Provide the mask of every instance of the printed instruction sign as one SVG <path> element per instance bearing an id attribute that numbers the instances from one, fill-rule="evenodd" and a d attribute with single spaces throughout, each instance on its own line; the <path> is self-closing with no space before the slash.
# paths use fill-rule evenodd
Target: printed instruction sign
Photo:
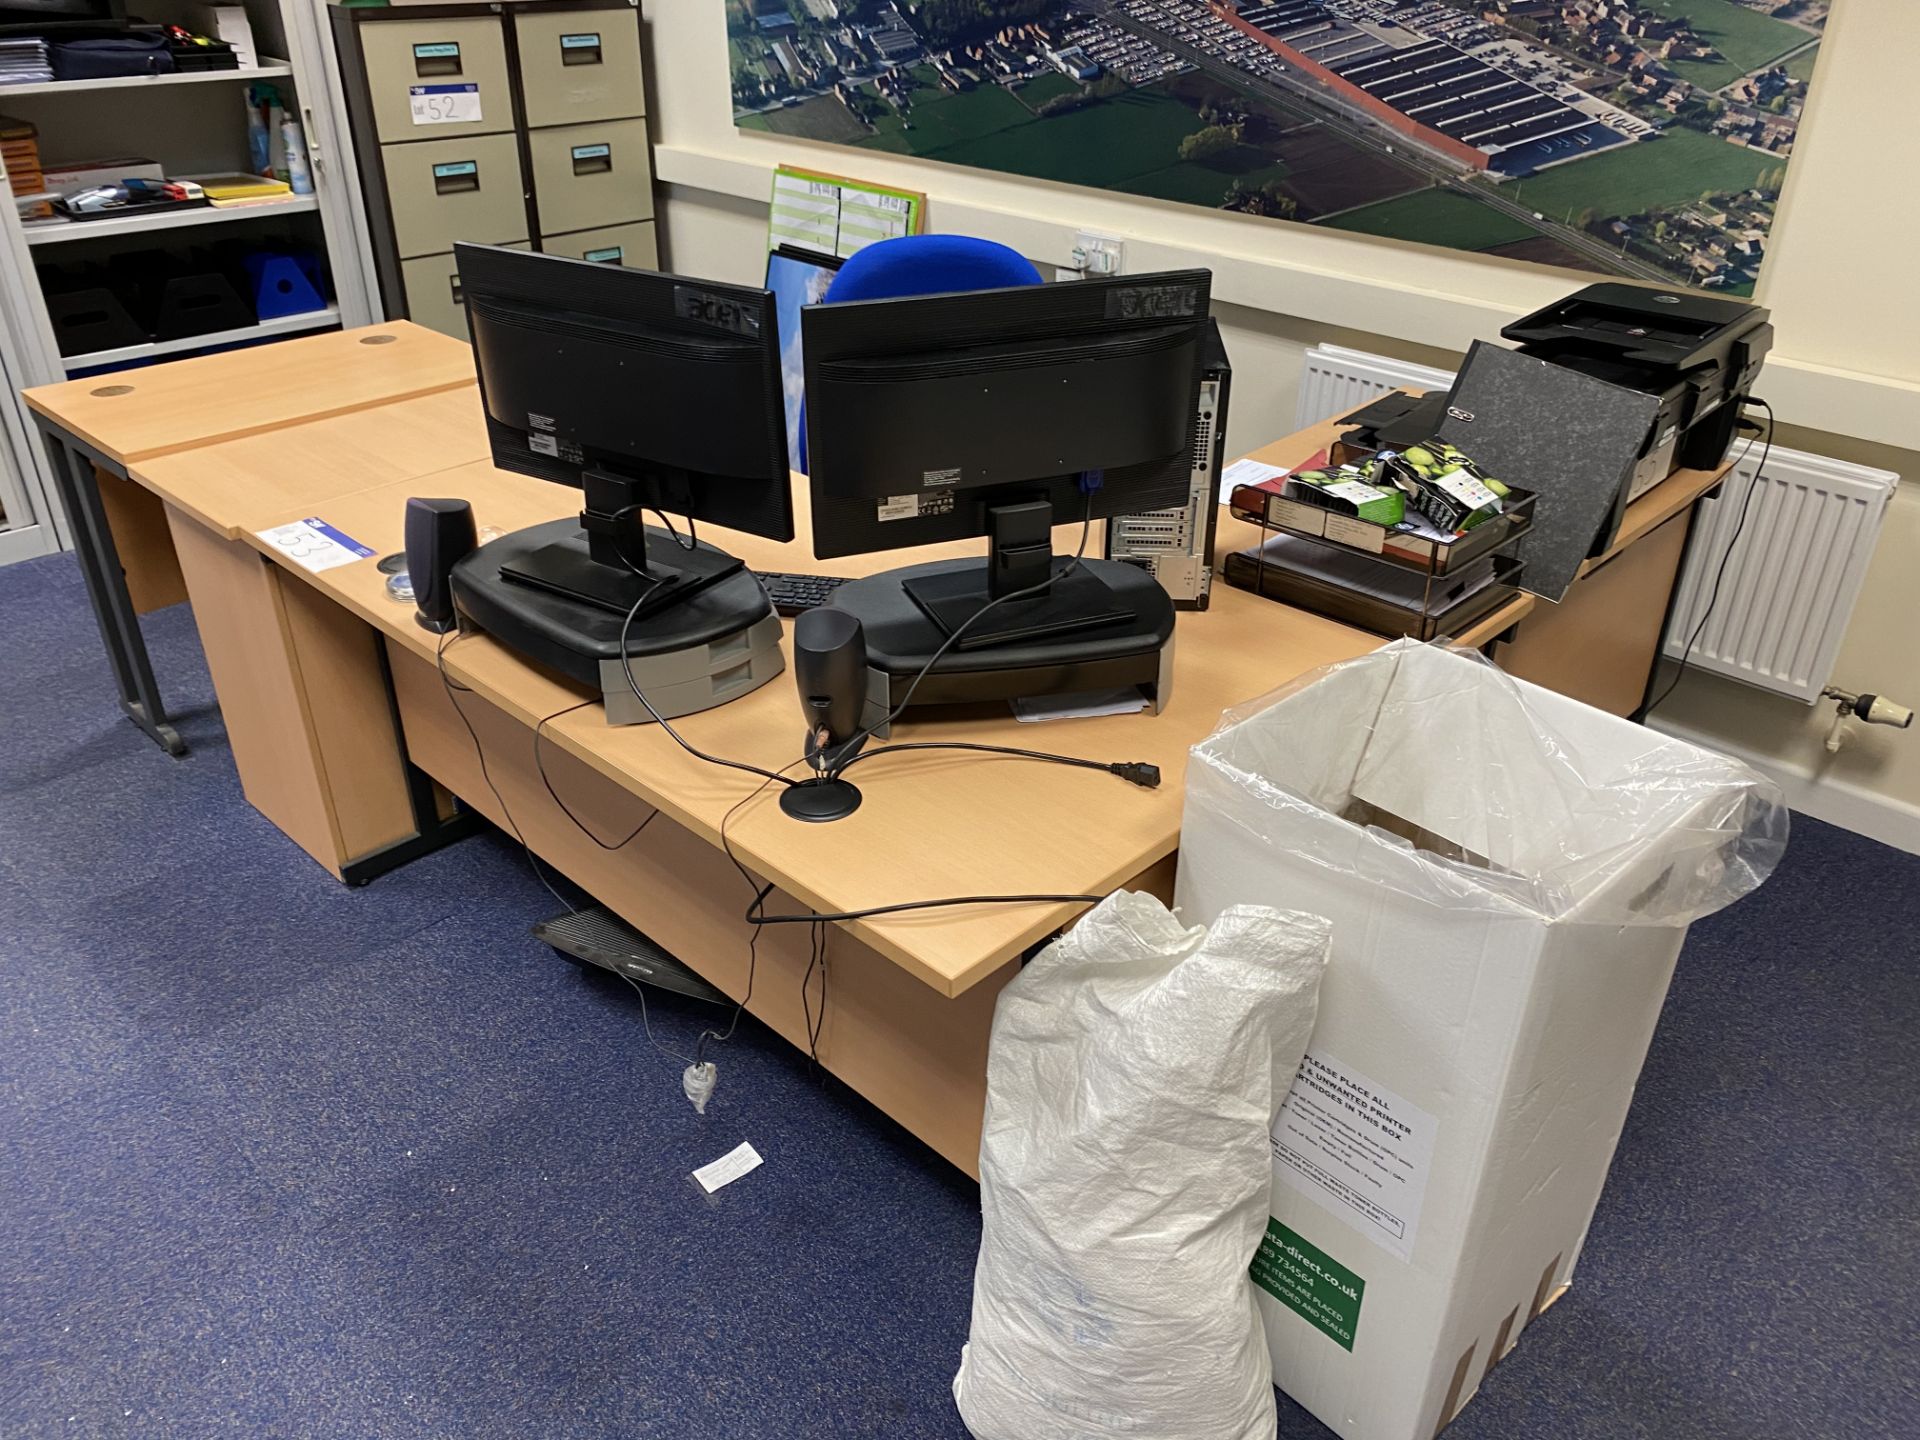
<path id="1" fill-rule="evenodd" d="M 1271 1216 L 1251 1266 L 1251 1276 L 1256 1284 L 1349 1351 L 1353 1349 L 1365 1287 L 1365 1280 Z"/>
<path id="2" fill-rule="evenodd" d="M 1411 1259 L 1439 1123 L 1434 1116 L 1322 1053 L 1308 1052 L 1272 1131 L 1276 1178 L 1312 1200 L 1401 1260 Z"/>
<path id="3" fill-rule="evenodd" d="M 316 518 L 308 518 L 258 532 L 258 536 L 269 543 L 277 554 L 311 572 L 317 573 L 372 556 L 373 550 Z"/>
<path id="4" fill-rule="evenodd" d="M 412 122 L 415 126 L 481 121 L 482 114 L 478 83 L 409 86 L 409 96 Z"/>

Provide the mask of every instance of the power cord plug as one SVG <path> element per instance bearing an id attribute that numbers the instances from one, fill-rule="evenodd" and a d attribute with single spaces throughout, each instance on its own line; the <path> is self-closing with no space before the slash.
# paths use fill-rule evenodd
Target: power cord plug
<path id="1" fill-rule="evenodd" d="M 1113 764 L 1107 767 L 1112 773 L 1142 788 L 1158 788 L 1161 782 L 1161 773 L 1159 767 L 1146 762 L 1122 762 Z"/>

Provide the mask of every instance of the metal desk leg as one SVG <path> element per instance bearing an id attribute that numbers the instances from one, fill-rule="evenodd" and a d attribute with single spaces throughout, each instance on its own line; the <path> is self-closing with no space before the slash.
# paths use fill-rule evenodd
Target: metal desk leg
<path id="1" fill-rule="evenodd" d="M 393 732 L 401 751 L 410 806 L 416 829 L 415 835 L 342 865 L 340 878 L 349 885 L 364 886 L 382 875 L 484 829 L 483 819 L 478 813 L 461 807 L 444 820 L 440 816 L 433 782 L 406 754 L 405 732 L 384 637 L 376 630 L 371 637 L 385 686 Z"/>
<path id="2" fill-rule="evenodd" d="M 68 514 L 74 538 L 75 551 L 120 693 L 120 708 L 152 739 L 174 756 L 186 755 L 188 747 L 167 719 L 116 546 L 100 496 L 92 462 L 50 428 L 43 432 L 60 501 Z"/>

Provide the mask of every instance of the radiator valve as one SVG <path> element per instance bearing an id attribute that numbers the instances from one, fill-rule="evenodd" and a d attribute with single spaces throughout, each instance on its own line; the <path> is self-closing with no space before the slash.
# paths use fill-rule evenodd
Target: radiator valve
<path id="1" fill-rule="evenodd" d="M 1835 715 L 1826 738 L 1825 747 L 1829 753 L 1837 753 L 1844 742 L 1849 720 L 1856 718 L 1870 724 L 1884 725 L 1904 729 L 1913 725 L 1914 710 L 1885 697 L 1868 693 L 1857 695 L 1832 687 L 1822 690 L 1822 697 L 1836 702 Z"/>

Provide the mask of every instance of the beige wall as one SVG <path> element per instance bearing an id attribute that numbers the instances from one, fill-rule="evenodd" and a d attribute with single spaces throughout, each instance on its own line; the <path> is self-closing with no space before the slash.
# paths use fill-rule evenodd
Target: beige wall
<path id="1" fill-rule="evenodd" d="M 1290 429 L 1304 349 L 1336 342 L 1450 368 L 1471 342 L 1589 278 L 1565 271 L 1356 236 L 734 130 L 720 0 L 643 0 L 649 31 L 652 122 L 662 194 L 663 263 L 679 271 L 756 282 L 764 267 L 766 205 L 773 165 L 796 162 L 928 192 L 932 228 L 998 238 L 1043 264 L 1064 262 L 1077 226 L 1125 237 L 1130 271 L 1207 264 L 1236 374 L 1229 445 L 1238 454 Z M 1911 0 L 1836 0 L 1814 95 L 1790 174 L 1758 298 L 1772 309 L 1778 335 L 1761 387 L 1782 420 L 1781 443 L 1914 476 L 1898 495 L 1833 680 L 1920 703 L 1920 397 L 1920 287 L 1912 276 L 1913 235 L 1920 234 L 1920 133 L 1911 122 L 1908 71 L 1920 50 L 1920 7 Z M 1665 708 L 1666 722 L 1748 752 L 1796 784 L 1799 805 L 1920 851 L 1920 733 L 1860 729 L 1832 763 L 1820 744 L 1828 714 L 1708 676 L 1689 676 Z"/>

